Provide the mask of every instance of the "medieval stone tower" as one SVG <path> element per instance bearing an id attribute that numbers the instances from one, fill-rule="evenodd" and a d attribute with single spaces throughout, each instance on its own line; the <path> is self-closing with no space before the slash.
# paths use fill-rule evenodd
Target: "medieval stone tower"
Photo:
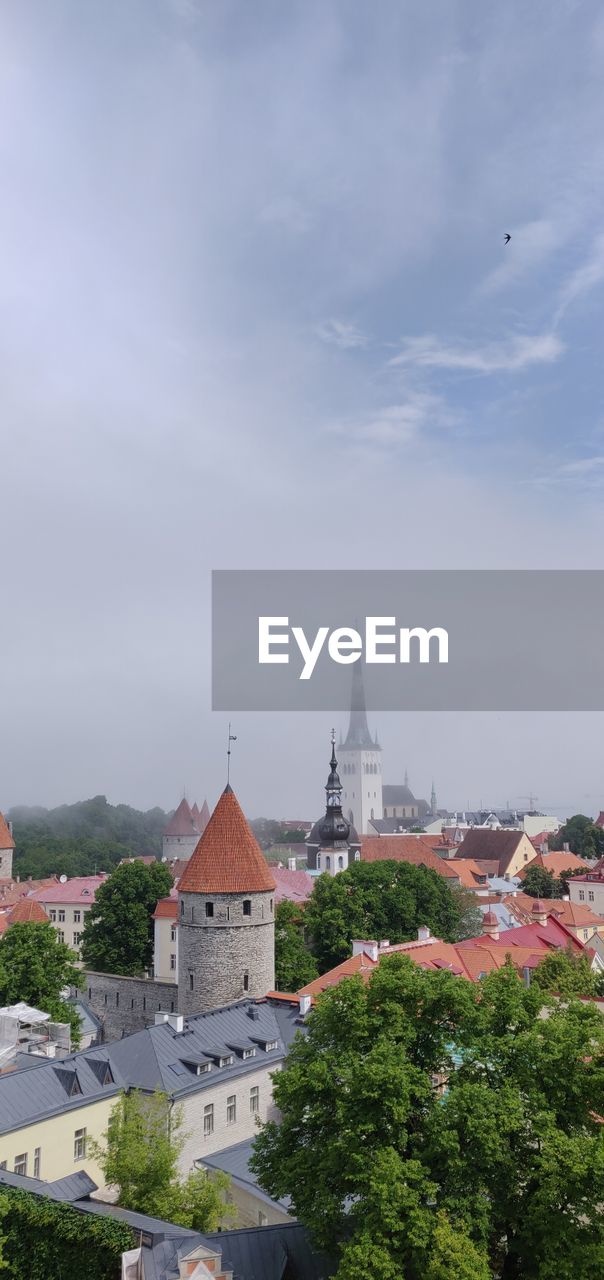
<path id="1" fill-rule="evenodd" d="M 15 843 L 12 834 L 12 826 L 6 821 L 0 812 L 0 878 L 12 878 L 12 870 L 13 854 Z"/>
<path id="2" fill-rule="evenodd" d="M 208 1011 L 242 998 L 263 996 L 274 987 L 274 902 L 275 884 L 268 865 L 231 788 L 227 785 L 178 884 L 179 915 L 178 1010 L 185 1015 Z"/>

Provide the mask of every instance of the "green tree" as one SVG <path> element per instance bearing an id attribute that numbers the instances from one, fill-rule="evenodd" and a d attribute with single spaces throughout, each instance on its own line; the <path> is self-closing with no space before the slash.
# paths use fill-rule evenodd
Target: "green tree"
<path id="1" fill-rule="evenodd" d="M 145 864 L 139 861 L 117 867 L 97 891 L 94 904 L 86 915 L 81 944 L 82 958 L 87 966 L 98 971 L 127 975 L 140 974 L 151 966 L 153 951 L 153 925 L 152 914 L 158 900 L 169 893 L 173 880 L 169 868 L 162 863 Z"/>
<path id="2" fill-rule="evenodd" d="M 161 834 L 169 816 L 157 807 L 144 813 L 125 805 L 112 806 L 103 795 L 71 805 L 64 805 L 51 810 L 39 807 L 14 807 L 7 816 L 12 819 L 16 844 L 14 867 L 22 876 L 29 875 L 39 878 L 53 874 L 86 875 L 98 870 L 110 871 L 121 859 L 129 856 L 161 853 Z"/>
<path id="3" fill-rule="evenodd" d="M 563 996 L 577 995 L 582 996 L 597 996 L 602 988 L 602 975 L 597 976 L 593 973 L 588 956 L 584 953 L 579 953 L 569 948 L 565 951 L 558 950 L 548 953 L 535 970 L 532 979 L 542 990 Z"/>
<path id="4" fill-rule="evenodd" d="M 358 862 L 334 877 L 324 874 L 317 879 L 305 908 L 305 926 L 310 937 L 312 950 L 322 973 L 349 957 L 352 938 L 387 939 L 394 943 L 416 939 L 418 926 L 427 925 L 435 935 L 451 942 L 465 936 L 464 921 L 469 901 L 463 891 L 452 891 L 445 877 L 426 867 L 391 861 L 371 863 Z M 480 932 L 478 918 L 470 928 L 470 934 Z"/>
<path id="5" fill-rule="evenodd" d="M 291 1195 L 294 1213 L 308 1226 L 318 1244 L 337 1254 L 340 1280 L 370 1280 L 371 1242 L 376 1246 L 378 1280 L 487 1280 L 589 1280 L 604 1268 L 604 1145 L 598 1117 L 604 1113 L 604 1020 L 596 1007 L 571 998 L 560 1003 L 534 984 L 526 988 L 510 962 L 475 985 L 444 971 L 424 972 L 403 954 L 384 958 L 366 986 L 356 977 L 321 995 L 308 1020 L 306 1036 L 296 1036 L 285 1069 L 274 1078 L 274 1096 L 282 1121 L 266 1123 L 256 1140 L 252 1164 L 265 1190 L 273 1196 Z"/>
<path id="6" fill-rule="evenodd" d="M 550 899 L 560 896 L 561 890 L 560 884 L 554 877 L 550 871 L 537 865 L 528 868 L 522 882 L 522 891 L 533 898 Z"/>
<path id="7" fill-rule="evenodd" d="M 288 900 L 284 900 L 277 904 L 275 915 L 275 980 L 277 989 L 283 992 L 295 992 L 318 976 L 318 968 L 315 960 L 305 944 L 303 922 L 303 909 Z"/>
<path id="8" fill-rule="evenodd" d="M 555 835 L 548 836 L 549 849 L 561 851 L 567 842 L 571 851 L 577 856 L 588 859 L 604 857 L 604 830 L 596 826 L 592 819 L 583 815 L 579 814 L 571 817 Z"/>
<path id="9" fill-rule="evenodd" d="M 225 1198 L 230 1182 L 228 1176 L 220 1172 L 193 1171 L 183 1182 L 178 1177 L 178 1161 L 185 1139 L 182 1129 L 182 1109 L 171 1107 L 167 1095 L 157 1092 L 150 1096 L 134 1090 L 127 1094 L 123 1093 L 112 1110 L 102 1143 L 90 1143 L 92 1153 L 98 1161 L 107 1184 L 116 1189 L 119 1204 L 128 1209 L 173 1221 L 179 1225 L 202 1231 L 215 1230 L 228 1214 Z"/>
<path id="10" fill-rule="evenodd" d="M 51 923 L 19 922 L 12 925 L 0 939 L 0 1005 L 13 1004 L 23 1001 L 50 1014 L 53 1020 L 69 1023 L 72 1030 L 72 1040 L 76 1046 L 79 1040 L 80 1021 L 76 1012 L 61 996 L 66 987 L 83 987 L 83 974 L 77 966 L 75 953 L 65 944 L 60 941 L 57 932 Z"/>

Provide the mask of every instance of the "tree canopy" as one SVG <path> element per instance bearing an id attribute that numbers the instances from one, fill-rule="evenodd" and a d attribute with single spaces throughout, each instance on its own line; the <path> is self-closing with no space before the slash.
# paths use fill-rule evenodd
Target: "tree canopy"
<path id="1" fill-rule="evenodd" d="M 596 1007 L 572 998 L 559 1003 L 534 984 L 527 990 L 510 963 L 475 985 L 445 971 L 423 971 L 402 954 L 384 958 L 366 986 L 357 976 L 322 994 L 308 1019 L 306 1034 L 297 1035 L 284 1069 L 274 1078 L 274 1097 L 282 1122 L 267 1122 L 256 1140 L 252 1164 L 263 1188 L 273 1196 L 291 1195 L 294 1213 L 308 1226 L 316 1242 L 339 1258 L 338 1280 L 488 1280 L 589 1280 L 604 1269 L 604 1141 L 598 1117 L 604 1115 L 604 1020 Z"/>
<path id="2" fill-rule="evenodd" d="M 24 806 L 11 808 L 7 816 L 12 820 L 15 843 L 14 869 L 23 876 L 30 875 L 38 879 L 52 874 L 87 875 L 99 870 L 109 871 L 122 859 L 133 855 L 161 854 L 161 835 L 169 816 L 158 807 L 143 813 L 126 805 L 111 805 L 103 794 L 88 800 L 51 809 Z"/>
<path id="3" fill-rule="evenodd" d="M 535 898 L 549 899 L 558 897 L 561 892 L 561 885 L 554 877 L 551 872 L 545 868 L 536 865 L 529 867 L 522 881 L 522 891 L 528 895 Z"/>
<path id="4" fill-rule="evenodd" d="M 553 994 L 564 996 L 574 995 L 592 997 L 604 994 L 604 975 L 596 974 L 592 971 L 589 959 L 585 952 L 579 953 L 569 948 L 564 951 L 558 950 L 548 953 L 538 966 L 533 975 L 533 980 L 540 988 Z"/>
<path id="5" fill-rule="evenodd" d="M 579 857 L 588 859 L 604 857 L 604 829 L 596 826 L 592 819 L 580 813 L 569 818 L 556 834 L 548 836 L 548 845 L 551 850 L 562 850 L 565 843 L 569 844 L 570 850 Z"/>
<path id="6" fill-rule="evenodd" d="M 169 1109 L 169 1099 L 161 1091 L 149 1096 L 134 1090 L 127 1094 L 121 1094 L 110 1115 L 108 1126 L 101 1143 L 91 1143 L 91 1149 L 101 1168 L 107 1184 L 116 1189 L 120 1206 L 137 1212 L 149 1214 L 200 1231 L 212 1231 L 233 1215 L 227 1210 L 225 1195 L 230 1183 L 229 1177 L 220 1171 L 210 1173 L 196 1170 L 181 1181 L 178 1174 L 178 1159 L 184 1143 L 182 1128 L 182 1108 Z"/>
<path id="7" fill-rule="evenodd" d="M 164 863 L 147 864 L 136 861 L 117 867 L 97 890 L 94 903 L 86 917 L 81 943 L 82 959 L 88 967 L 99 971 L 125 975 L 138 975 L 151 966 L 153 953 L 153 925 L 152 914 L 158 900 L 169 893 L 173 880 L 170 870 Z"/>
<path id="8" fill-rule="evenodd" d="M 411 940 L 416 937 L 418 927 L 427 925 L 434 934 L 450 942 L 481 933 L 482 920 L 474 895 L 450 886 L 446 878 L 433 870 L 395 861 L 381 861 L 373 863 L 357 862 L 334 877 L 324 874 L 317 879 L 305 908 L 304 921 L 321 974 L 350 956 L 352 938 L 386 939 L 394 943 Z"/>
<path id="9" fill-rule="evenodd" d="M 275 981 L 277 990 L 284 992 L 295 992 L 318 976 L 318 968 L 315 960 L 305 944 L 304 937 L 303 908 L 287 900 L 277 903 L 275 915 Z"/>
<path id="10" fill-rule="evenodd" d="M 63 990 L 70 986 L 78 987 L 83 985 L 83 974 L 77 966 L 75 953 L 59 939 L 57 931 L 50 922 L 19 922 L 11 925 L 0 939 L 0 1004 L 5 1005 L 23 1001 L 50 1014 L 54 1020 L 71 1024 L 73 1042 L 78 1042 L 80 1025 L 78 1014 L 62 997 Z"/>

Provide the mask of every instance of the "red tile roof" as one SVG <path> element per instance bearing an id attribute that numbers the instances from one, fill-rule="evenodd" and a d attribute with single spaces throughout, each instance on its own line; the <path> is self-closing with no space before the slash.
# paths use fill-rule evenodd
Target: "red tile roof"
<path id="1" fill-rule="evenodd" d="M 295 903 L 305 902 L 309 897 L 313 888 L 313 877 L 303 870 L 291 870 L 287 868 L 271 866 L 271 870 L 276 883 L 276 901 L 288 900 Z"/>
<path id="2" fill-rule="evenodd" d="M 275 882 L 265 858 L 248 824 L 232 789 L 227 785 L 219 800 L 207 826 L 179 881 L 178 892 L 223 893 L 246 893 L 275 891 Z"/>
<path id="3" fill-rule="evenodd" d="M 586 949 L 562 923 L 550 915 L 546 925 L 533 924 L 503 931 L 495 938 L 485 934 L 453 944 L 434 938 L 393 945 L 380 949 L 376 962 L 366 953 L 355 955 L 301 989 L 298 994 L 316 996 L 322 991 L 337 984 L 343 979 L 357 973 L 366 981 L 383 956 L 399 953 L 406 954 L 421 968 L 432 970 L 445 969 L 476 983 L 482 975 L 503 967 L 509 955 L 516 969 L 534 968 L 549 951 L 568 947 L 580 953 L 585 953 Z"/>
<path id="4" fill-rule="evenodd" d="M 13 848 L 15 847 L 15 843 L 2 813 L 0 811 L 0 849 L 4 850 Z"/>
<path id="5" fill-rule="evenodd" d="M 451 858 L 442 856 L 436 851 L 440 848 L 446 850 L 452 846 L 440 843 L 440 838 L 420 835 L 398 835 L 394 836 L 372 836 L 361 838 L 361 861 L 373 862 L 390 860 L 430 868 L 449 880 L 457 880 L 465 887 L 476 889 L 480 883 L 480 877 L 485 875 L 484 868 L 469 858 Z"/>
<path id="6" fill-rule="evenodd" d="M 63 883 L 55 883 L 49 888 L 42 888 L 36 891 L 35 896 L 41 903 L 92 904 L 95 899 L 96 890 L 105 882 L 107 878 L 105 874 L 83 877 L 71 877 Z"/>
<path id="7" fill-rule="evenodd" d="M 474 827 L 467 831 L 456 856 L 463 858 L 472 858 L 478 861 L 496 861 L 498 865 L 498 875 L 504 875 L 525 833 L 515 829 L 495 829 L 484 827 Z"/>
<path id="8" fill-rule="evenodd" d="M 19 882 L 12 879 L 4 878 L 0 879 L 0 909 L 14 904 L 23 898 L 30 896 L 38 890 L 57 886 L 59 882 L 56 876 L 37 880 L 29 879 Z"/>
<path id="9" fill-rule="evenodd" d="M 152 919 L 169 919 L 177 922 L 178 914 L 178 910 L 177 893 L 175 892 L 168 897 L 163 898 L 158 901 Z"/>
<path id="10" fill-rule="evenodd" d="M 22 922 L 48 923 L 48 916 L 38 901 L 33 898 L 23 898 L 10 910 L 9 915 L 11 924 Z"/>
<path id="11" fill-rule="evenodd" d="M 553 914 L 568 928 L 585 927 L 589 926 L 604 927 L 604 918 L 595 914 L 590 907 L 563 899 L 548 899 L 544 905 L 548 914 Z M 512 915 L 522 922 L 529 923 L 532 917 L 533 907 L 535 900 L 528 895 L 523 893 L 505 895 L 503 902 Z"/>
<path id="12" fill-rule="evenodd" d="M 571 852 L 553 851 L 546 854 L 539 853 L 530 861 L 521 868 L 517 874 L 520 879 L 524 879 L 527 871 L 532 867 L 540 867 L 551 872 L 555 878 L 559 878 L 562 873 L 569 870 L 587 870 L 592 865 Z"/>
<path id="13" fill-rule="evenodd" d="M 182 837 L 198 834 L 198 830 L 189 805 L 186 799 L 183 797 L 175 812 L 169 821 L 163 833 L 164 836 Z"/>

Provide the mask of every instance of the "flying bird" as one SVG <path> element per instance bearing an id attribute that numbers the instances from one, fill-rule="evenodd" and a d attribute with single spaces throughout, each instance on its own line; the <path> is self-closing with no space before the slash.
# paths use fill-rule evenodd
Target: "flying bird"
<path id="1" fill-rule="evenodd" d="M 510 242 L 511 238 L 511 236 L 509 233 L 505 233 L 504 237 L 504 241 L 506 245 Z"/>

